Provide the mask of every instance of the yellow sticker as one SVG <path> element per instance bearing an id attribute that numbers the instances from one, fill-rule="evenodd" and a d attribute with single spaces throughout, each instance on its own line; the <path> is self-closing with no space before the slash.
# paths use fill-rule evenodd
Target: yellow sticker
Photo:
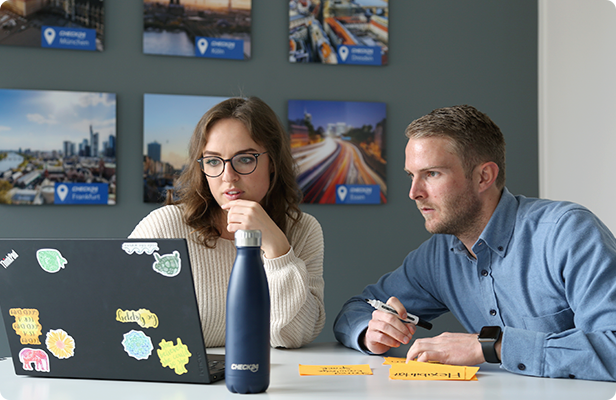
<path id="1" fill-rule="evenodd" d="M 15 318 L 15 323 L 11 324 L 15 331 L 21 338 L 20 340 L 21 344 L 41 344 L 39 337 L 42 333 L 42 327 L 39 321 L 39 311 L 36 309 L 29 309 L 13 308 L 9 310 L 9 314 Z"/>
<path id="2" fill-rule="evenodd" d="M 143 328 L 158 328 L 158 319 L 157 315 L 146 309 L 132 310 L 126 310 L 118 309 L 116 312 L 116 320 L 123 323 L 132 322 L 136 323 Z"/>
<path id="3" fill-rule="evenodd" d="M 157 353 L 160 359 L 160 361 L 163 367 L 168 367 L 174 370 L 177 375 L 181 375 L 189 371 L 184 367 L 188 362 L 192 354 L 189 351 L 187 346 L 183 343 L 179 337 L 177 340 L 177 345 L 174 345 L 172 341 L 163 340 L 159 343 L 160 349 L 157 349 Z"/>
<path id="4" fill-rule="evenodd" d="M 372 375 L 372 371 L 368 364 L 352 365 L 305 365 L 299 364 L 299 372 L 301 376 L 314 375 Z"/>
<path id="5" fill-rule="evenodd" d="M 480 367 L 457 366 L 434 363 L 429 363 L 413 361 L 406 363 L 395 363 L 391 364 L 389 379 L 404 380 L 477 380 L 476 373 Z"/>
<path id="6" fill-rule="evenodd" d="M 71 357 L 74 355 L 75 345 L 75 340 L 62 329 L 53 330 L 53 329 L 46 333 L 46 340 L 45 342 L 48 349 L 53 355 L 60 359 L 66 359 Z"/>

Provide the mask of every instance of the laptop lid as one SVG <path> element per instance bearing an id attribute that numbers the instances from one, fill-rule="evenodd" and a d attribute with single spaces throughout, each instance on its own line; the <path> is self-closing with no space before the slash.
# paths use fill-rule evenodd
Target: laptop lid
<path id="1" fill-rule="evenodd" d="M 186 241 L 179 239 L 0 239 L 0 309 L 4 321 L 16 374 L 49 377 L 200 383 L 209 383 L 223 378 L 224 370 L 214 376 L 210 374 L 193 282 Z"/>

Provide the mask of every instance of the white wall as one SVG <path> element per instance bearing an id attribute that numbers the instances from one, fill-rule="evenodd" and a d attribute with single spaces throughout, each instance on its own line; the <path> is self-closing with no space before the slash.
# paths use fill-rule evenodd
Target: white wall
<path id="1" fill-rule="evenodd" d="M 540 196 L 545 198 L 574 201 L 587 207 L 600 217 L 612 231 L 616 232 L 616 6 L 608 0 L 539 0 L 539 150 Z"/>

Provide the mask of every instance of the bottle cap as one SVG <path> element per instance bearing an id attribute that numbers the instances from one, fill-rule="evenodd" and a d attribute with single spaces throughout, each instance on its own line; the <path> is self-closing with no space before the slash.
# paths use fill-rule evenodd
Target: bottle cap
<path id="1" fill-rule="evenodd" d="M 239 230 L 235 232 L 235 243 L 236 247 L 261 247 L 261 230 Z"/>

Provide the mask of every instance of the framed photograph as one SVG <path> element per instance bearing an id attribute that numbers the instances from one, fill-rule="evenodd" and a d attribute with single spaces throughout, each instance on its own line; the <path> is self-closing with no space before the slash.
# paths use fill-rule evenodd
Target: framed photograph
<path id="1" fill-rule="evenodd" d="M 105 11 L 104 0 L 5 0 L 0 7 L 0 45 L 12 45 L 64 49 L 94 51 L 103 51 L 104 45 Z"/>
<path id="2" fill-rule="evenodd" d="M 170 0 L 166 1 L 152 0 L 144 0 L 143 26 L 143 53 L 148 54 L 242 60 L 251 59 L 251 0 Z"/>
<path id="3" fill-rule="evenodd" d="M 289 100 L 288 105 L 288 119 L 291 149 L 299 168 L 297 180 L 304 197 L 303 203 L 334 204 L 382 204 L 387 202 L 386 165 L 386 103 L 370 102 L 350 102 L 303 100 Z"/>
<path id="4" fill-rule="evenodd" d="M 289 0 L 289 61 L 293 63 L 312 63 L 368 65 L 378 66 L 387 65 L 388 59 L 388 0 Z"/>
<path id="5" fill-rule="evenodd" d="M 173 188 L 174 181 L 188 162 L 196 162 L 196 160 L 188 160 L 188 151 L 190 139 L 196 126 L 204 114 L 213 106 L 228 98 L 226 97 L 182 95 L 144 94 L 143 172 L 143 197 L 145 203 L 160 203 L 164 201 L 168 190 Z"/>
<path id="6" fill-rule="evenodd" d="M 116 97 L 114 93 L 22 90 L 0 89 L 0 204 L 27 205 L 40 205 L 99 204 L 112 205 L 116 203 Z"/>

